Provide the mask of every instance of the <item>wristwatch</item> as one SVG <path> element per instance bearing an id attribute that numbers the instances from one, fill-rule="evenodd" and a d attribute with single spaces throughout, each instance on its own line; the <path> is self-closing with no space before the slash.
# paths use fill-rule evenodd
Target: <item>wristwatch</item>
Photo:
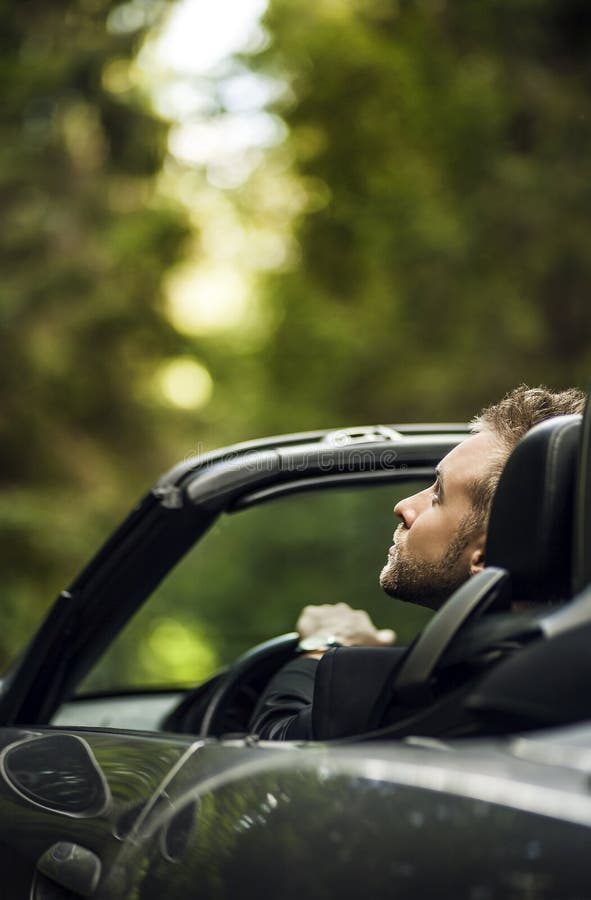
<path id="1" fill-rule="evenodd" d="M 336 647 L 342 647 L 343 645 L 334 634 L 314 634 L 301 640 L 296 648 L 299 653 L 321 652 Z"/>

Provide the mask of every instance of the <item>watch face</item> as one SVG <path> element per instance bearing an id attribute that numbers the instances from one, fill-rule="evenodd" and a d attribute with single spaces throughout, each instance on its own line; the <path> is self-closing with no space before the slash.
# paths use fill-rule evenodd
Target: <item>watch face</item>
<path id="1" fill-rule="evenodd" d="M 301 652 L 308 652 L 328 650 L 333 647 L 340 647 L 342 645 L 334 635 L 313 635 L 301 640 L 297 649 Z"/>

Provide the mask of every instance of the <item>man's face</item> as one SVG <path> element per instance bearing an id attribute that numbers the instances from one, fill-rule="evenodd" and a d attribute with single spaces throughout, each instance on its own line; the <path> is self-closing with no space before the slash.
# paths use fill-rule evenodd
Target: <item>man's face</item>
<path id="1" fill-rule="evenodd" d="M 437 609 L 469 576 L 483 567 L 484 534 L 475 532 L 471 520 L 472 504 L 469 488 L 472 483 L 483 478 L 498 447 L 493 434 L 482 432 L 468 438 L 452 450 L 438 465 L 436 482 L 429 488 L 401 501 L 394 507 L 394 511 L 402 520 L 395 533 L 386 563 L 380 574 L 380 584 L 387 593 L 400 599 Z"/>

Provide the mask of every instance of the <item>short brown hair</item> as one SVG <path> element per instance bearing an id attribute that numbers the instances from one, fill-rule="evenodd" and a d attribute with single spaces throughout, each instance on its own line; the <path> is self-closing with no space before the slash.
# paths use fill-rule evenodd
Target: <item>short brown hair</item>
<path id="1" fill-rule="evenodd" d="M 480 533 L 486 531 L 493 496 L 503 468 L 508 457 L 521 438 L 533 427 L 541 422 L 558 415 L 583 413 L 586 397 L 583 392 L 575 388 L 559 391 L 552 391 L 543 386 L 532 388 L 522 384 L 505 395 L 501 401 L 484 409 L 472 420 L 471 427 L 472 433 L 489 432 L 495 436 L 498 446 L 498 451 L 492 461 L 487 476 L 471 486 L 472 500 L 471 533 Z"/>

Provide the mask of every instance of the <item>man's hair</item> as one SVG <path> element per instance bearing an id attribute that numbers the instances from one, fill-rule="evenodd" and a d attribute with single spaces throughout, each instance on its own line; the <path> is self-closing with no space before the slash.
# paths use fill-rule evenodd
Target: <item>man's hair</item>
<path id="1" fill-rule="evenodd" d="M 585 407 L 586 397 L 582 391 L 574 388 L 561 391 L 552 391 L 543 386 L 531 388 L 523 384 L 506 394 L 501 401 L 484 409 L 471 422 L 472 433 L 489 432 L 495 436 L 498 447 L 485 478 L 471 485 L 472 503 L 470 530 L 472 534 L 486 531 L 493 496 L 507 458 L 524 435 L 537 424 L 555 416 L 582 413 Z"/>

